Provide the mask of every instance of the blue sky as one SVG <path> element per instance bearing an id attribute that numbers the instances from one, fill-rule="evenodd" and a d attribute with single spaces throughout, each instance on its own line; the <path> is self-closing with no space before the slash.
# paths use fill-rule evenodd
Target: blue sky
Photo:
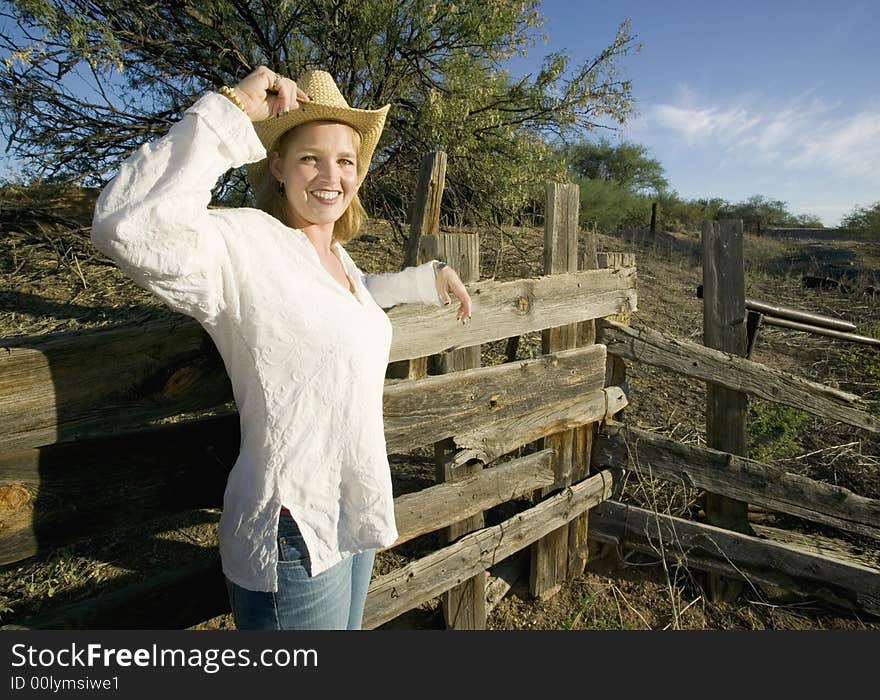
<path id="1" fill-rule="evenodd" d="M 642 50 L 620 60 L 624 75 L 632 80 L 636 112 L 622 131 L 604 135 L 645 144 L 664 167 L 671 186 L 684 197 L 717 196 L 735 202 L 757 193 L 788 202 L 793 213 L 814 213 L 831 226 L 856 205 L 866 206 L 880 199 L 880 0 L 815 0 L 717 1 L 634 0 L 608 1 L 544 0 L 541 7 L 547 43 L 537 43 L 526 58 L 516 58 L 508 66 L 513 77 L 538 70 L 541 58 L 551 51 L 567 50 L 575 64 L 588 59 L 611 41 L 621 21 L 628 18 Z M 0 175 L 10 165 L 2 152 L 6 141 L 0 137 Z"/>
<path id="2" fill-rule="evenodd" d="M 757 193 L 788 202 L 793 213 L 814 213 L 831 226 L 856 205 L 869 205 L 880 198 L 880 2 L 865 0 L 828 2 L 779 0 L 723 2 L 624 0 L 617 2 L 578 2 L 574 0 L 544 0 L 542 6 L 548 43 L 532 47 L 529 58 L 513 60 L 508 67 L 513 77 L 536 70 L 543 54 L 566 49 L 575 64 L 589 58 L 612 40 L 620 22 L 628 17 L 642 50 L 621 60 L 626 77 L 632 80 L 637 113 L 620 133 L 608 136 L 644 143 L 663 164 L 672 187 L 685 197 L 718 196 L 735 202 Z"/>

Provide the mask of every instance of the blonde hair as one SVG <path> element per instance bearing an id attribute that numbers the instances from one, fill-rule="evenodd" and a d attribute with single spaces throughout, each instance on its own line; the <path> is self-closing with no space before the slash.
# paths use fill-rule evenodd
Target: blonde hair
<path id="1" fill-rule="evenodd" d="M 285 196 L 278 188 L 279 183 L 267 169 L 267 174 L 260 186 L 255 188 L 255 206 L 276 218 L 286 226 L 293 227 L 290 215 L 289 206 Z M 355 237 L 368 217 L 356 192 L 345 211 L 335 223 L 331 242 L 338 242 L 343 245 Z M 279 138 L 273 151 L 277 151 L 282 159 L 295 131 L 304 124 L 300 124 L 287 131 Z M 331 120 L 320 120 L 325 123 L 342 123 L 349 127 L 358 140 L 355 148 L 359 148 L 361 136 L 357 130 L 344 122 L 335 122 Z M 359 170 L 363 165 L 358 163 Z M 362 167 L 368 167 L 367 163 Z M 315 122 L 304 122 L 310 124 Z"/>

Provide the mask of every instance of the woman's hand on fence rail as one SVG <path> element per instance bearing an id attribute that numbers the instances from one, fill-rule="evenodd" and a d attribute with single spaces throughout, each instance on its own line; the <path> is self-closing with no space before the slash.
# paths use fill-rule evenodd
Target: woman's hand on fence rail
<path id="1" fill-rule="evenodd" d="M 266 66 L 259 66 L 237 84 L 233 89 L 245 108 L 246 112 L 253 122 L 258 122 L 294 109 L 298 109 L 301 102 L 310 102 L 309 96 L 299 88 L 293 79 L 284 77 L 276 73 Z"/>
<path id="2" fill-rule="evenodd" d="M 460 303 L 456 319 L 464 323 L 471 318 L 472 310 L 472 304 L 471 299 L 464 284 L 454 269 L 447 265 L 440 266 L 435 263 L 435 282 L 439 298 L 444 305 L 451 304 L 450 294 L 454 295 Z"/>

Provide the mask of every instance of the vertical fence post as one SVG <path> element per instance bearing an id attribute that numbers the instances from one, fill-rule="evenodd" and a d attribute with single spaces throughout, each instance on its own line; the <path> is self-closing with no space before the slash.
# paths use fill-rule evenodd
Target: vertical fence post
<path id="1" fill-rule="evenodd" d="M 575 183 L 546 183 L 546 194 L 544 257 L 544 274 L 564 273 L 577 271 L 578 261 L 577 251 L 578 245 L 579 189 Z M 567 575 L 569 555 L 569 527 L 567 523 L 531 546 L 530 591 L 532 595 L 542 598 L 548 598 L 557 593 Z M 552 447 L 557 451 L 554 489 L 572 484 L 574 431 L 568 430 L 543 439 L 544 448 Z M 576 347 L 578 323 L 542 331 L 542 353 L 546 354 Z"/>
<path id="2" fill-rule="evenodd" d="M 416 193 L 410 220 L 410 231 L 405 248 L 403 267 L 413 266 L 424 260 L 428 260 L 436 257 L 438 246 L 436 238 L 438 234 L 442 199 L 445 186 L 445 177 L 447 161 L 447 154 L 441 150 L 436 150 L 425 155 L 420 162 Z"/>
<path id="3" fill-rule="evenodd" d="M 608 354 L 606 358 L 606 371 L 605 386 L 620 386 L 624 388 L 625 393 L 628 392 L 626 365 L 625 361 L 620 356 Z M 597 264 L 600 269 L 618 269 L 635 266 L 636 262 L 635 255 L 631 253 L 613 252 L 597 253 Z M 604 318 L 628 325 L 631 321 L 632 310 L 627 306 L 618 313 Z M 597 330 L 597 342 L 604 342 L 602 338 L 602 324 L 600 320 Z M 620 419 L 624 411 L 619 411 L 614 417 Z"/>
<path id="4" fill-rule="evenodd" d="M 410 231 L 404 251 L 404 259 L 402 267 L 413 266 L 439 256 L 439 245 L 438 239 L 441 204 L 444 189 L 447 157 L 445 152 L 438 150 L 425 155 L 420 164 L 416 193 L 410 221 Z M 386 378 L 413 379 L 425 377 L 427 373 L 427 358 L 414 358 L 389 363 L 386 373 Z"/>
<path id="5" fill-rule="evenodd" d="M 451 629 L 486 629 L 486 603 L 485 592 L 487 576 L 485 571 L 441 595 L 441 603 L 447 627 Z M 459 233 L 440 233 L 439 238 L 439 257 L 451 265 L 465 283 L 477 282 L 479 278 L 479 234 Z M 429 370 L 436 375 L 481 366 L 481 345 L 476 345 L 431 356 L 429 360 Z M 477 473 L 483 466 L 477 461 L 452 469 L 448 466 L 449 459 L 454 453 L 454 446 L 448 441 L 435 443 L 436 477 L 438 482 L 447 482 L 459 480 Z M 451 542 L 468 533 L 484 527 L 484 514 L 480 513 L 447 527 L 440 537 L 446 542 Z"/>
<path id="6" fill-rule="evenodd" d="M 656 229 L 657 211 L 658 203 L 653 201 L 651 207 L 650 232 L 652 235 L 656 233 Z"/>
<path id="7" fill-rule="evenodd" d="M 745 291 L 742 220 L 703 221 L 702 232 L 703 287 L 704 322 L 703 343 L 708 347 L 741 356 L 746 356 L 747 340 L 745 316 Z M 746 420 L 747 398 L 746 394 L 707 383 L 707 446 L 730 453 L 746 456 Z M 705 510 L 709 524 L 744 533 L 752 533 L 747 518 L 747 503 L 713 494 L 705 493 Z M 715 601 L 732 600 L 738 596 L 743 586 L 741 581 L 710 574 L 707 581 L 709 597 Z"/>
<path id="8" fill-rule="evenodd" d="M 583 574 L 588 558 L 588 529 L 589 509 L 569 522 L 567 578 L 571 580 Z M 587 424 L 572 431 L 573 438 L 571 483 L 576 483 L 586 478 L 590 471 L 595 429 L 595 424 Z M 584 247 L 578 254 L 578 267 L 583 270 L 598 269 L 598 261 L 596 239 L 593 231 L 586 231 L 584 237 Z M 597 332 L 595 319 L 578 323 L 576 342 L 577 347 L 596 343 Z M 576 208 L 579 212 L 579 203 Z"/>

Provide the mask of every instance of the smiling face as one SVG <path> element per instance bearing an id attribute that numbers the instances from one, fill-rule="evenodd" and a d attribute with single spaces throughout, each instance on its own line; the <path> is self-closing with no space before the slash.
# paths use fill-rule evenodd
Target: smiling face
<path id="1" fill-rule="evenodd" d="M 282 141 L 281 148 L 283 155 L 273 151 L 269 157 L 269 168 L 273 176 L 284 185 L 293 227 L 301 229 L 312 226 L 331 227 L 345 212 L 355 195 L 358 187 L 357 159 L 359 136 L 349 125 L 333 122 L 310 122 L 294 128 Z"/>

